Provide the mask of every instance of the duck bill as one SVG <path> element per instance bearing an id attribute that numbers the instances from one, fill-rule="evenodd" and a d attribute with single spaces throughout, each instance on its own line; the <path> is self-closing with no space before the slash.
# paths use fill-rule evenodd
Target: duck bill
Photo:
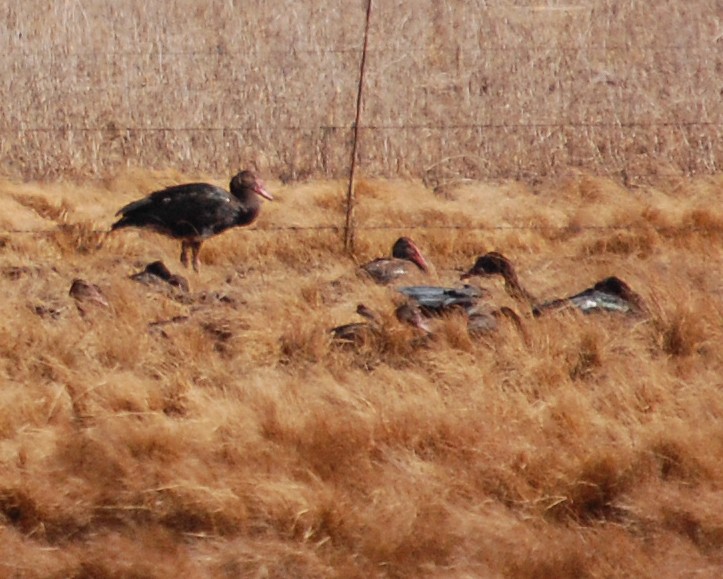
<path id="1" fill-rule="evenodd" d="M 258 183 L 254 191 L 259 195 L 270 201 L 274 199 L 272 195 L 264 188 L 263 184 L 259 183 Z"/>
<path id="2" fill-rule="evenodd" d="M 484 271 L 476 270 L 473 266 L 473 268 L 464 273 L 460 276 L 460 280 L 466 280 L 473 277 L 488 278 L 493 275 Z"/>

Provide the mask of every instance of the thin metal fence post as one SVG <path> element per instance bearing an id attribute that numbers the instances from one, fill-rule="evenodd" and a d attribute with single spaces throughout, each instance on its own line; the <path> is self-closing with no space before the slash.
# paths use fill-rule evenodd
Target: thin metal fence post
<path id="1" fill-rule="evenodd" d="M 361 116 L 363 92 L 366 59 L 370 21 L 372 6 L 372 0 L 368 0 L 367 6 L 364 39 L 360 67 L 360 71 L 356 105 L 356 109 L 355 120 L 353 128 L 353 139 L 351 157 L 349 181 L 346 204 L 345 239 L 344 238 L 345 250 L 351 255 L 354 250 L 354 235 L 355 231 L 354 214 L 355 197 L 354 184 L 356 167 L 358 136 Z"/>

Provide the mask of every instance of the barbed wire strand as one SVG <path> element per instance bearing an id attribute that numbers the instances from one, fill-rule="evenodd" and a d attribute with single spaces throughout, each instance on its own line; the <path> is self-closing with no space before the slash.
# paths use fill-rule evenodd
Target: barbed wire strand
<path id="1" fill-rule="evenodd" d="M 481 129 L 491 130 L 528 128 L 535 129 L 587 128 L 602 128 L 685 127 L 723 127 L 723 119 L 714 121 L 692 120 L 671 121 L 616 121 L 612 122 L 592 121 L 561 121 L 518 123 L 501 123 L 485 122 L 471 123 L 433 124 L 414 123 L 401 125 L 391 124 L 365 124 L 360 126 L 359 130 L 399 131 L 410 130 L 437 130 L 441 131 L 452 130 Z M 126 132 L 198 132 L 251 131 L 260 129 L 257 125 L 216 127 L 119 127 L 115 126 L 91 127 L 60 126 L 50 127 L 22 127 L 0 126 L 0 132 L 6 133 L 83 132 L 121 133 Z M 353 124 L 347 125 L 275 125 L 275 129 L 290 131 L 352 131 Z"/>
<path id="2" fill-rule="evenodd" d="M 697 49 L 707 51 L 716 43 L 716 38 L 711 37 L 709 42 L 702 40 L 698 43 L 692 44 L 637 45 L 629 44 L 550 46 L 542 44 L 513 46 L 506 44 L 482 46 L 461 50 L 461 54 L 476 54 L 488 52 L 521 53 L 539 52 L 546 54 L 550 52 L 571 52 L 577 54 L 592 52 L 604 53 L 635 50 L 642 52 L 684 52 L 689 53 Z M 87 57 L 95 59 L 132 56 L 141 57 L 206 56 L 230 59 L 238 55 L 219 47 L 212 47 L 200 50 L 166 50 L 154 48 L 147 50 L 71 51 L 63 52 L 65 45 L 57 45 L 38 50 L 16 49 L 11 47 L 0 56 L 0 60 L 14 61 L 18 56 L 25 57 L 44 56 L 52 59 L 79 58 Z M 356 54 L 362 51 L 362 47 L 351 46 L 325 49 L 294 47 L 279 49 L 268 48 L 256 51 L 257 54 L 268 53 L 281 53 L 288 55 Z M 381 54 L 408 54 L 412 53 L 427 54 L 424 49 L 411 50 L 405 47 L 370 47 L 368 51 Z M 457 54 L 460 49 L 456 46 L 447 48 L 445 52 Z"/>
<path id="3" fill-rule="evenodd" d="M 484 225 L 447 224 L 432 225 L 409 224 L 405 225 L 365 225 L 355 227 L 359 231 L 363 231 L 448 230 L 489 231 L 543 231 L 547 230 L 570 231 L 652 231 L 660 233 L 683 232 L 699 232 L 710 233 L 723 230 L 723 228 L 694 226 L 652 226 L 643 224 L 639 225 L 501 225 L 494 226 Z M 310 231 L 333 231 L 342 233 L 345 229 L 344 225 L 328 225 L 308 226 L 286 225 L 269 225 L 269 226 L 239 229 L 244 233 L 251 233 L 289 231 L 299 232 Z M 7 235 L 34 235 L 41 236 L 67 232 L 75 226 L 83 226 L 77 223 L 59 224 L 57 228 L 40 230 L 18 229 L 0 230 L 0 236 Z M 99 235 L 111 233 L 110 229 L 90 229 L 82 232 Z"/>

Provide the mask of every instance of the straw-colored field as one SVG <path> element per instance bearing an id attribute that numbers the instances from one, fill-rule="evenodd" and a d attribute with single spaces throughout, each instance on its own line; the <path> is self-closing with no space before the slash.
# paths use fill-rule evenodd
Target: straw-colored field
<path id="1" fill-rule="evenodd" d="M 723 555 L 723 176 L 709 177 L 628 191 L 609 181 L 577 174 L 533 189 L 518 183 L 471 183 L 438 196 L 417 182 L 366 181 L 357 188 L 359 226 L 464 225 L 470 229 L 359 229 L 356 261 L 343 254 L 340 235 L 334 231 L 273 229 L 343 223 L 343 182 L 266 183 L 275 197 L 252 228 L 229 232 L 204 244 L 201 274 L 180 271 L 178 242 L 132 229 L 105 235 L 117 207 L 160 187 L 198 177 L 171 173 L 130 172 L 107 182 L 0 183 L 2 349 L 0 406 L 0 576 L 17 577 L 720 577 Z M 651 314 L 644 319 L 559 313 L 536 319 L 506 296 L 498 283 L 485 281 L 495 300 L 523 313 L 528 340 L 506 327 L 494 338 L 471 340 L 461 319 L 436 320 L 432 340 L 421 344 L 391 316 L 397 294 L 355 275 L 357 264 L 384 254 L 401 233 L 414 237 L 435 269 L 428 282 L 453 285 L 478 254 L 500 250 L 516 263 L 522 283 L 540 298 L 570 294 L 611 273 L 625 279 L 645 300 Z M 388 324 L 380 342 L 357 352 L 331 346 L 327 328 L 355 319 L 359 301 L 384 312 Z M 155 258 L 189 278 L 192 296 L 183 300 L 127 279 Z M 67 291 L 76 276 L 100 285 L 111 307 L 88 305 L 82 316 Z"/>
<path id="2" fill-rule="evenodd" d="M 454 0 L 399 0 L 372 3 L 358 157 L 366 175 L 419 178 L 431 169 L 430 177 L 443 180 L 510 178 L 528 180 L 561 175 L 571 166 L 637 183 L 653 176 L 713 174 L 723 171 L 723 105 L 721 79 L 723 48 L 720 0 L 657 0 L 654 4 L 637 0 Z M 252 5 L 234 0 L 203 2 L 196 0 L 65 0 L 28 0 L 1 4 L 0 102 L 0 172 L 28 179 L 113 174 L 132 166 L 222 174 L 239 165 L 254 164 L 280 179 L 344 177 L 348 173 L 367 1 L 354 1 L 332 8 L 326 0 L 265 0 Z"/>

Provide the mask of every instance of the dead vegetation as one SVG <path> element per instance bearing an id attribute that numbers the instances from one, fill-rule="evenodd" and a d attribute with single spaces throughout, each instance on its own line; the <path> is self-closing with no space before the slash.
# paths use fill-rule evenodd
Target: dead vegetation
<path id="1" fill-rule="evenodd" d="M 443 3 L 401 0 L 374 6 L 371 21 L 359 155 L 361 167 L 371 175 L 422 178 L 443 197 L 469 180 L 516 179 L 538 184 L 547 177 L 564 175 L 570 166 L 613 177 L 627 184 L 653 179 L 666 183 L 688 176 L 720 172 L 723 155 L 723 113 L 720 80 L 723 57 L 719 0 L 660 0 L 652 9 L 636 0 L 515 2 L 500 3 L 465 0 Z M 125 0 L 121 6 L 100 0 L 55 3 L 50 10 L 43 0 L 27 0 L 0 8 L 6 26 L 0 75 L 10 80 L 0 87 L 4 113 L 0 120 L 2 173 L 31 178 L 108 175 L 133 167 L 161 169 L 172 165 L 188 173 L 225 174 L 246 165 L 286 182 L 347 175 L 365 17 L 365 2 L 355 2 L 335 11 L 319 0 L 269 0 L 249 11 L 232 2 L 200 5 L 193 0 L 160 1 L 151 6 L 144 0 Z"/>
<path id="2" fill-rule="evenodd" d="M 30 0 L 4 5 L 0 142 L 0 577 L 719 577 L 723 561 L 723 199 L 720 75 L 722 52 L 717 0 L 559 4 L 375 2 L 360 146 L 356 254 L 341 253 L 345 183 L 329 178 L 347 175 L 364 6 L 360 1 L 332 11 L 326 3 L 271 0 L 251 10 L 236 2 L 41 2 Z M 513 261 L 521 278 L 540 299 L 568 295 L 607 275 L 617 274 L 643 296 L 650 316 L 633 319 L 559 312 L 535 320 L 523 310 L 524 335 L 511 328 L 481 339 L 471 337 L 461 315 L 433 320 L 433 334 L 422 338 L 393 319 L 398 295 L 355 274 L 358 265 L 385 254 L 399 235 L 411 235 L 431 262 L 430 284 L 453 284 L 481 253 L 500 251 Z M 274 196 L 253 228 L 226 233 L 204 246 L 202 275 L 188 274 L 178 264 L 178 243 L 147 232 L 107 233 L 116 209 L 150 191 L 182 181 L 208 180 L 225 187 L 230 173 L 249 165 L 261 172 Z M 354 320 L 358 302 L 382 312 L 382 329 L 357 349 L 332 343 L 328 329 Z M 140 284 L 129 277 L 157 259 L 188 278 L 189 289 Z M 496 280 L 483 281 L 496 306 L 516 308 Z M 76 278 L 98 293 L 69 295 Z"/>
<path id="3" fill-rule="evenodd" d="M 135 171 L 106 182 L 2 183 L 4 239 L 0 252 L 2 291 L 0 425 L 0 520 L 2 573 L 9 576 L 279 577 L 608 576 L 716 577 L 723 561 L 723 393 L 723 229 L 721 177 L 707 177 L 666 188 L 628 189 L 596 177 L 542 184 L 537 192 L 518 184 L 460 183 L 443 198 L 418 182 L 366 180 L 359 194 L 359 223 L 392 227 L 359 231 L 355 258 L 343 255 L 340 233 L 327 229 L 283 230 L 289 224 L 310 227 L 343 222 L 343 183 L 267 184 L 277 199 L 265 205 L 257 225 L 209 240 L 201 275 L 181 271 L 175 242 L 147 232 L 105 233 L 118 206 L 160 185 L 190 177 Z M 619 275 L 643 296 L 651 315 L 637 318 L 557 312 L 536 319 L 521 310 L 527 336 L 511 329 L 483 339 L 471 338 L 461 317 L 432 320 L 432 336 L 422 339 L 392 315 L 400 296 L 355 274 L 357 265 L 384 254 L 401 233 L 414 237 L 432 266 L 429 283 L 454 284 L 480 253 L 504 251 L 539 298 L 570 294 L 609 274 Z M 358 302 L 382 313 L 381 331 L 361 348 L 336 347 L 328 329 L 354 320 Z M 189 291 L 136 282 L 128 277 L 158 258 L 189 279 Z M 94 285 L 103 296 L 79 309 L 68 292 L 75 277 Z M 495 280 L 482 280 L 496 304 L 515 307 Z M 403 223 L 425 224 L 419 215 L 429 216 L 431 228 L 398 230 Z M 471 229 L 443 229 L 458 223 Z"/>

